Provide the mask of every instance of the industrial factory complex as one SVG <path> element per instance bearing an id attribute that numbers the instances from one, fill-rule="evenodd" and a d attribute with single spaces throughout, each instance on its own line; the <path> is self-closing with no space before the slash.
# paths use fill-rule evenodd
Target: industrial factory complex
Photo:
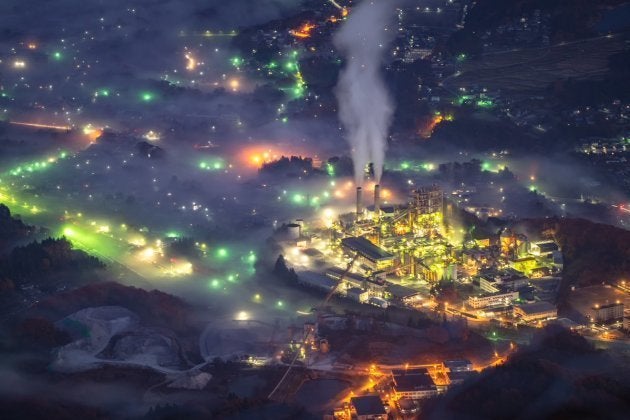
<path id="1" fill-rule="evenodd" d="M 386 205 L 381 202 L 380 186 L 376 184 L 373 190 L 373 201 L 367 206 L 363 187 L 356 187 L 356 211 L 330 216 L 325 222 L 300 220 L 288 225 L 288 239 L 282 242 L 287 263 L 295 269 L 300 283 L 305 286 L 340 295 L 359 302 L 384 308 L 393 305 L 416 309 L 424 312 L 437 311 L 472 322 L 485 322 L 494 319 L 505 323 L 540 325 L 557 317 L 557 311 L 553 302 L 562 266 L 562 253 L 554 241 L 531 241 L 523 235 L 514 233 L 507 229 L 495 237 L 476 239 L 465 235 L 461 240 L 461 228 L 456 225 L 450 204 L 439 186 L 433 185 L 412 189 L 406 202 Z M 439 296 L 439 288 L 450 287 L 456 291 L 457 298 L 448 301 Z"/>

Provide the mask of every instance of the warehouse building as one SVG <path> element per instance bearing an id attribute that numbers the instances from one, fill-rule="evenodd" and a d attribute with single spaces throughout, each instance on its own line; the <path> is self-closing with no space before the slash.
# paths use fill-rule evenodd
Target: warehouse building
<path id="1" fill-rule="evenodd" d="M 341 244 L 344 251 L 353 254 L 357 253 L 359 255 L 358 262 L 365 265 L 375 271 L 384 270 L 393 267 L 395 258 L 394 255 L 375 245 L 368 240 L 362 237 L 349 237 L 342 239 Z"/>
<path id="2" fill-rule="evenodd" d="M 525 322 L 529 322 L 541 320 L 557 319 L 557 309 L 555 305 L 545 301 L 541 301 L 529 304 L 518 305 L 513 308 L 513 315 Z"/>
<path id="3" fill-rule="evenodd" d="M 437 387 L 426 368 L 416 368 L 414 369 L 396 369 L 392 370 L 392 374 L 395 392 L 398 399 L 405 398 L 413 400 L 417 400 L 434 396 L 438 394 Z"/>

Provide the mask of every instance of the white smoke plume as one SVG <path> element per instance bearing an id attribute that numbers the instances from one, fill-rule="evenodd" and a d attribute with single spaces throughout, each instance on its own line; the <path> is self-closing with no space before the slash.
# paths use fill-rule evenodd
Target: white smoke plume
<path id="1" fill-rule="evenodd" d="M 396 34 L 392 23 L 396 1 L 386 0 L 366 0 L 357 7 L 352 9 L 348 19 L 334 36 L 334 44 L 346 57 L 346 64 L 340 75 L 335 92 L 339 103 L 339 116 L 345 128 L 352 150 L 356 183 L 360 186 L 363 182 L 364 168 L 369 162 L 373 163 L 376 182 L 381 178 L 387 142 L 387 135 L 393 112 L 393 103 L 382 78 L 381 69 L 383 58 L 389 44 Z"/>

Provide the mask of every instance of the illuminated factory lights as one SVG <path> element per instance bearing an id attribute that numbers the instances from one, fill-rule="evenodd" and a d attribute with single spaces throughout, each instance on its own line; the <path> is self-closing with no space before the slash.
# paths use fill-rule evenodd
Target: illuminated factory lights
<path id="1" fill-rule="evenodd" d="M 229 253 L 227 249 L 225 248 L 218 248 L 216 252 L 216 256 L 220 259 L 226 259 L 229 255 Z"/>

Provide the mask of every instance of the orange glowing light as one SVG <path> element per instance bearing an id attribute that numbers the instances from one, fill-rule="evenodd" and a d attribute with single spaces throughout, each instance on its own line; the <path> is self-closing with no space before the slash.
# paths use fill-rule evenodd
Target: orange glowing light
<path id="1" fill-rule="evenodd" d="M 259 169 L 263 165 L 278 160 L 284 156 L 288 157 L 293 156 L 301 156 L 305 155 L 294 150 L 284 150 L 280 151 L 276 146 L 265 144 L 247 147 L 239 151 L 237 159 L 241 165 L 251 168 Z"/>
<path id="2" fill-rule="evenodd" d="M 37 44 L 33 43 L 29 43 L 27 46 L 28 49 L 32 50 L 37 49 Z"/>
<path id="3" fill-rule="evenodd" d="M 302 39 L 309 38 L 313 29 L 317 27 L 315 26 L 317 25 L 307 22 L 300 26 L 299 28 L 290 30 L 289 33 L 294 37 Z"/>
<path id="4" fill-rule="evenodd" d="M 229 86 L 232 90 L 233 91 L 237 91 L 240 87 L 240 81 L 237 79 L 234 78 L 229 80 Z"/>
<path id="5" fill-rule="evenodd" d="M 195 69 L 197 65 L 197 62 L 193 56 L 189 53 L 188 53 L 186 54 L 185 55 L 185 59 L 187 60 L 186 69 L 190 71 L 196 70 Z"/>
<path id="6" fill-rule="evenodd" d="M 11 121 L 8 123 L 15 125 L 37 128 L 39 128 L 50 129 L 64 131 L 70 131 L 72 128 L 69 126 L 62 126 L 47 124 L 34 123 L 26 122 Z"/>
<path id="7" fill-rule="evenodd" d="M 440 114 L 435 115 L 421 127 L 418 131 L 418 133 L 422 138 L 426 139 L 430 138 L 434 130 L 441 122 L 445 120 L 444 116 Z"/>
<path id="8" fill-rule="evenodd" d="M 96 141 L 102 134 L 103 133 L 103 129 L 92 126 L 92 124 L 88 124 L 84 126 L 82 130 L 84 135 L 92 142 Z"/>
<path id="9" fill-rule="evenodd" d="M 345 7 L 343 7 L 341 13 L 343 18 L 347 17 L 347 16 L 349 12 L 347 8 Z"/>

